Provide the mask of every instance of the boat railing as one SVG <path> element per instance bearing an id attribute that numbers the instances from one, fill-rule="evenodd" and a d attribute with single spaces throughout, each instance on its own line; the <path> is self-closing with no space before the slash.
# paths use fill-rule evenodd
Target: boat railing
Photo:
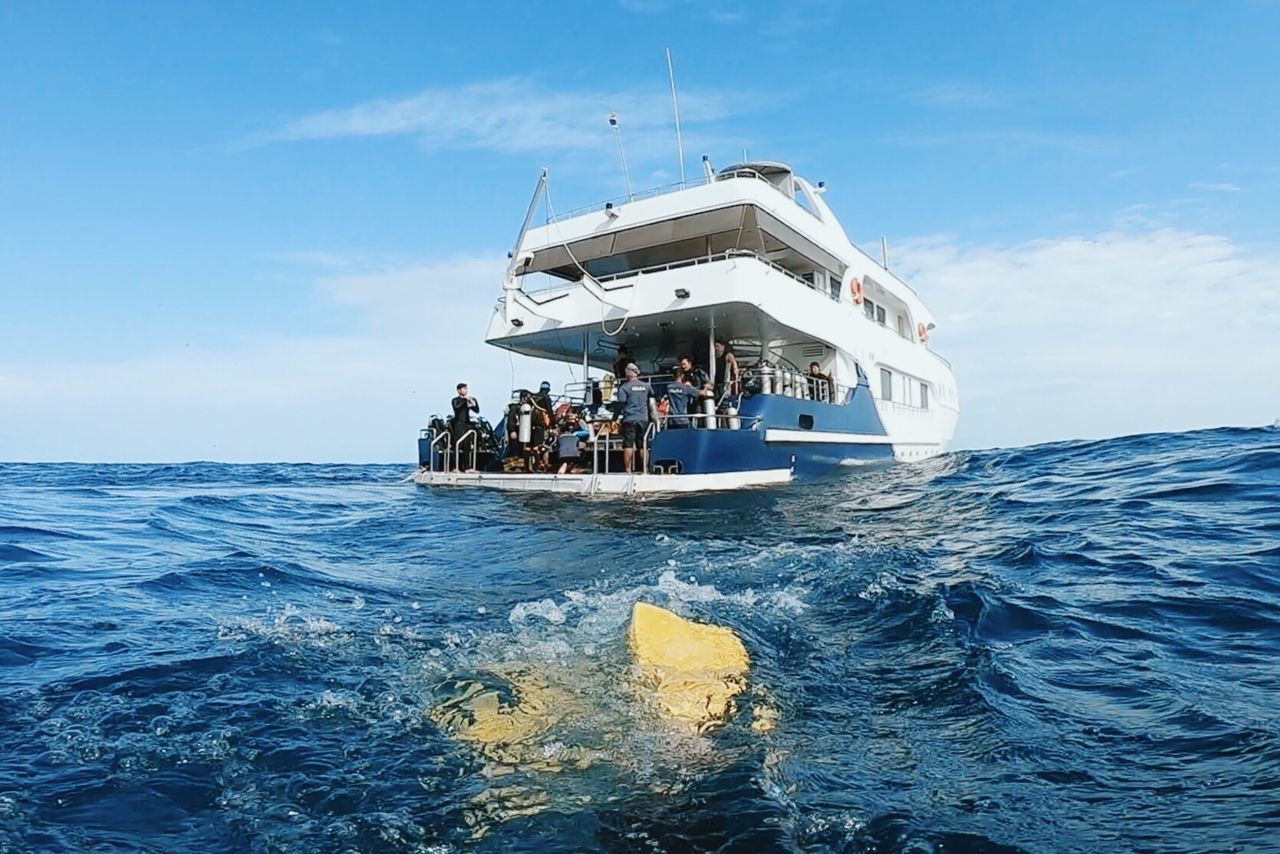
<path id="1" fill-rule="evenodd" d="M 479 437 L 478 431 L 473 428 L 463 434 L 458 443 L 460 445 L 467 443 L 468 437 L 470 437 L 470 441 L 468 445 L 470 453 L 470 465 L 467 469 L 473 471 L 477 468 L 478 455 Z"/>
<path id="2" fill-rule="evenodd" d="M 439 446 L 442 471 L 448 471 L 448 462 L 451 451 L 450 439 L 451 437 L 449 431 L 442 431 L 430 441 L 430 464 L 432 473 L 436 471 L 435 467 L 437 456 L 436 451 Z"/>
<path id="3" fill-rule="evenodd" d="M 729 180 L 737 178 L 748 178 L 760 180 L 772 186 L 777 186 L 765 176 L 761 173 L 755 170 L 747 168 L 743 168 L 721 173 L 716 175 L 715 180 L 720 181 Z"/>
<path id="4" fill-rule="evenodd" d="M 843 405 L 849 401 L 851 394 L 856 388 L 843 385 L 824 377 L 816 377 L 800 371 L 778 366 L 766 365 L 745 369 L 743 381 L 758 389 L 758 393 L 775 395 L 838 405 Z"/>
<path id="5" fill-rule="evenodd" d="M 562 221 L 593 212 L 603 210 L 610 206 L 621 205 L 634 201 L 656 197 L 676 192 L 693 187 L 706 185 L 708 182 L 704 179 L 688 180 L 645 189 L 626 195 L 617 196 L 568 210 L 554 215 L 549 213 L 545 220 L 548 224 Z"/>
<path id="6" fill-rule="evenodd" d="M 642 436 L 640 448 L 642 459 L 647 458 L 651 443 L 662 432 L 673 429 L 759 430 L 762 420 L 761 416 L 744 417 L 734 412 L 720 412 L 714 413 L 690 412 L 685 414 L 661 414 L 649 421 Z M 592 447 L 592 470 L 597 473 L 610 473 L 610 454 L 616 450 L 617 435 L 612 425 L 621 423 L 616 421 L 596 422 L 588 441 Z M 668 422 L 672 419 L 683 419 L 686 423 L 674 428 Z"/>
<path id="7" fill-rule="evenodd" d="M 723 252 L 660 264 L 593 278 L 602 285 L 628 278 L 656 273 L 724 260 L 735 260 L 739 258 L 749 258 L 754 259 L 813 289 L 823 293 L 828 293 L 798 274 L 771 260 L 761 256 L 752 249 L 730 249 Z"/>
<path id="8" fill-rule="evenodd" d="M 651 275 L 703 264 L 741 259 L 753 259 L 773 269 L 834 302 L 840 302 L 840 297 L 834 295 L 826 288 L 822 288 L 802 275 L 762 256 L 751 250 L 729 250 L 722 252 L 652 265 L 605 275 L 593 275 L 594 282 L 607 291 L 620 291 L 624 288 L 632 288 L 637 283 L 615 284 L 611 289 L 610 284 L 647 275 Z M 543 298 L 550 293 L 556 293 L 582 287 L 582 279 L 571 282 L 558 282 L 527 292 Z M 499 308 L 506 300 L 506 296 L 499 296 L 498 301 Z"/>
<path id="9" fill-rule="evenodd" d="M 473 427 L 461 435 L 456 442 L 452 443 L 452 447 L 446 446 L 444 457 L 445 461 L 444 470 L 448 471 L 452 469 L 461 470 L 460 464 L 463 458 L 460 448 L 469 447 L 470 457 L 470 465 L 467 470 L 473 471 L 477 468 L 478 454 L 478 432 Z M 451 435 L 447 432 L 442 434 L 442 438 L 447 438 Z M 435 440 L 431 445 L 435 446 Z"/>
<path id="10" fill-rule="evenodd" d="M 424 428 L 419 435 L 424 436 L 435 433 L 430 442 L 429 470 L 433 472 L 447 472 L 458 468 L 457 463 L 461 455 L 458 449 L 467 445 L 469 438 L 470 463 L 469 470 L 476 470 L 478 459 L 478 432 L 474 427 L 462 434 L 455 443 L 451 441 L 453 435 L 447 430 L 436 433 L 430 428 Z M 440 461 L 440 469 L 436 468 L 437 457 Z"/>
<path id="11" fill-rule="evenodd" d="M 745 417 L 735 412 L 722 412 L 708 413 L 701 411 L 692 411 L 684 414 L 674 413 L 659 415 L 657 424 L 660 425 L 660 430 L 681 429 L 703 429 L 758 430 L 762 420 L 761 416 Z M 679 419 L 676 426 L 672 426 L 669 422 L 674 419 Z"/>
<path id="12" fill-rule="evenodd" d="M 621 195 L 582 206 L 560 213 L 549 212 L 545 220 L 547 224 L 564 221 L 575 217 L 640 200 L 653 198 L 695 187 L 705 186 L 710 183 L 740 178 L 747 178 L 760 180 L 771 186 L 775 186 L 768 178 L 755 170 L 745 168 L 717 174 L 709 182 L 705 177 L 687 180 L 640 190 L 629 195 Z"/>

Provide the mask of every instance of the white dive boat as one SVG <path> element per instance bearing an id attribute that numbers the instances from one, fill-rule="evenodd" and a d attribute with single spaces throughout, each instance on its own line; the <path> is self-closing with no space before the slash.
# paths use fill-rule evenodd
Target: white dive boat
<path id="1" fill-rule="evenodd" d="M 548 186 L 544 170 L 511 259 L 486 338 L 488 343 L 525 355 L 566 362 L 582 370 L 584 381 L 570 385 L 554 406 L 557 415 L 600 413 L 575 426 L 579 441 L 557 441 L 557 426 L 530 429 L 528 411 L 511 410 L 512 443 L 504 423 L 492 437 L 484 424 L 454 442 L 440 420 L 419 435 L 419 484 L 580 493 L 676 492 L 740 488 L 826 474 L 852 464 L 922 460 L 945 451 L 954 433 L 960 405 L 951 365 L 928 346 L 935 321 L 914 290 L 852 243 L 824 199 L 824 184 L 813 185 L 779 162 L 748 162 L 715 171 L 703 157 L 704 180 L 637 194 L 558 216 L 549 213 L 544 224 L 532 227 Z M 661 401 L 678 358 L 687 353 L 709 373 L 717 391 L 693 415 L 691 429 L 675 429 L 678 415 L 660 415 L 645 434 L 646 454 L 637 453 L 637 474 L 622 474 L 620 439 L 606 412 L 614 387 L 613 367 L 620 345 L 626 345 Z M 728 341 L 739 363 L 738 383 L 716 376 L 714 340 Z"/>

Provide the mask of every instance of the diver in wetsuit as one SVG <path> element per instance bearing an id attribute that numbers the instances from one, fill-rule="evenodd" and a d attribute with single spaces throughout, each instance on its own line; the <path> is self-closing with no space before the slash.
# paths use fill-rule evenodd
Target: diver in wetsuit
<path id="1" fill-rule="evenodd" d="M 471 412 L 479 412 L 478 400 L 469 395 L 467 383 L 458 383 L 456 388 L 457 394 L 451 401 L 453 415 L 449 424 L 452 443 L 455 453 L 455 469 L 461 472 L 464 468 L 463 459 L 464 455 L 468 455 L 475 441 L 475 435 L 463 438 L 472 429 Z"/>

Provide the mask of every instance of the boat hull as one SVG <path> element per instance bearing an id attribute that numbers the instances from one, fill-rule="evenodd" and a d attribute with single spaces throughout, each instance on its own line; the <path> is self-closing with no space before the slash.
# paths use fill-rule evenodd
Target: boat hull
<path id="1" fill-rule="evenodd" d="M 788 468 L 704 474 L 546 474 L 447 472 L 421 470 L 414 475 L 415 482 L 423 486 L 481 488 L 520 492 L 534 492 L 591 496 L 621 496 L 721 491 L 782 485 L 793 480 L 793 472 Z"/>

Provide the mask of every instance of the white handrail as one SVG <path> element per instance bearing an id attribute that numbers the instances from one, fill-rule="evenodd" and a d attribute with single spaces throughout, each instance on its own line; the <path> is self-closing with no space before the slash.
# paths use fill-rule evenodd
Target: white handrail
<path id="1" fill-rule="evenodd" d="M 463 445 L 469 436 L 473 439 L 470 444 L 471 458 L 471 465 L 469 470 L 475 470 L 478 457 L 478 433 L 474 427 L 461 435 L 455 444 L 454 452 L 457 454 L 457 448 Z"/>
<path id="2" fill-rule="evenodd" d="M 430 444 L 431 453 L 430 457 L 431 471 L 435 473 L 435 455 L 434 451 L 437 444 L 449 439 L 451 435 L 447 430 L 434 437 Z M 441 456 L 442 460 L 442 471 L 448 471 L 448 460 L 451 452 L 451 448 L 447 441 L 443 445 Z"/>

